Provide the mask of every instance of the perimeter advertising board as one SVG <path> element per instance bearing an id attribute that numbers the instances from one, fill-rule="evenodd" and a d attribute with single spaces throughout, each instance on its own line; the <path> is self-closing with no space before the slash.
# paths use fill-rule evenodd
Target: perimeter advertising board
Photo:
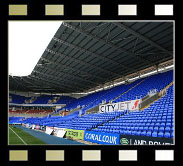
<path id="1" fill-rule="evenodd" d="M 35 129 L 36 125 L 34 123 L 32 126 L 32 129 Z"/>
<path id="2" fill-rule="evenodd" d="M 25 127 L 28 128 L 29 126 L 28 122 L 26 125 L 25 123 Z"/>
<path id="3" fill-rule="evenodd" d="M 169 138 L 157 137 L 139 136 L 133 135 L 120 135 L 120 144 L 123 145 L 169 145 L 173 144 L 173 139 Z"/>
<path id="4" fill-rule="evenodd" d="M 58 137 L 63 138 L 66 132 L 66 131 L 64 128 L 60 128 L 54 127 L 54 134 Z"/>
<path id="5" fill-rule="evenodd" d="M 74 139 L 78 139 L 83 140 L 84 138 L 84 130 L 77 130 L 69 129 L 65 129 L 66 131 L 66 137 L 70 137 Z"/>
<path id="6" fill-rule="evenodd" d="M 46 130 L 45 133 L 51 135 L 52 131 L 53 133 L 54 127 L 50 127 L 46 126 Z"/>
<path id="7" fill-rule="evenodd" d="M 89 141 L 95 143 L 101 144 L 112 145 L 119 145 L 120 136 L 119 134 L 105 133 L 90 131 L 85 131 L 84 138 L 85 141 Z"/>
<path id="8" fill-rule="evenodd" d="M 129 101 L 121 102 L 109 104 L 100 105 L 99 107 L 99 111 L 100 113 L 111 112 L 119 111 L 130 110 L 139 110 L 139 107 L 140 99 L 136 99 L 138 100 L 133 100 Z"/>

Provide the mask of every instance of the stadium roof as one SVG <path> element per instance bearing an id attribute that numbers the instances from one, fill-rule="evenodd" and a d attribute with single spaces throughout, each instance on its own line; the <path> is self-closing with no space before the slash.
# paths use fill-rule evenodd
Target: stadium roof
<path id="1" fill-rule="evenodd" d="M 21 77 L 15 76 L 9 76 L 9 86 L 10 90 L 24 91 L 41 92 L 71 93 L 84 92 L 96 87 L 103 87 L 105 84 L 121 78 L 124 78 L 130 74 L 137 73 L 147 68 L 156 67 L 161 63 L 169 61 L 173 59 L 173 22 L 63 22 L 47 47 L 30 75 Z"/>

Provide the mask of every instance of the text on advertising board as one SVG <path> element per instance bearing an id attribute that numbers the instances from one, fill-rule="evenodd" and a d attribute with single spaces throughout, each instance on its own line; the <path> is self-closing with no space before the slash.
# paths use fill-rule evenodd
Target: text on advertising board
<path id="1" fill-rule="evenodd" d="M 105 133 L 96 132 L 90 131 L 85 131 L 84 138 L 85 141 L 88 141 L 100 144 L 106 144 L 117 145 L 119 144 L 119 140 L 120 136 L 119 134 Z"/>
<path id="2" fill-rule="evenodd" d="M 139 99 L 135 100 L 134 100 L 122 102 L 109 104 L 100 105 L 99 107 L 99 111 L 100 113 L 111 112 L 117 111 L 130 110 L 137 110 L 139 109 L 139 105 L 140 101 Z"/>

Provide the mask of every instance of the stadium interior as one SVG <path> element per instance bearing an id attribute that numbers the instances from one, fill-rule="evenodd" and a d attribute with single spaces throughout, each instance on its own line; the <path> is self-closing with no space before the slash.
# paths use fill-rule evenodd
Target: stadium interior
<path id="1" fill-rule="evenodd" d="M 57 143 L 69 145 L 79 143 L 89 145 L 119 145 L 128 144 L 132 145 L 137 144 L 141 145 L 148 144 L 174 144 L 174 68 L 173 45 L 173 22 L 95 22 L 68 22 L 64 21 L 59 28 L 44 51 L 30 75 L 26 76 L 17 76 L 9 75 L 9 126 L 15 126 L 10 130 L 16 133 L 16 128 L 23 130 L 49 144 L 54 144 L 54 138 L 60 139 L 62 143 Z M 47 137 L 44 138 L 36 136 L 38 132 L 53 137 L 53 143 L 46 142 Z"/>

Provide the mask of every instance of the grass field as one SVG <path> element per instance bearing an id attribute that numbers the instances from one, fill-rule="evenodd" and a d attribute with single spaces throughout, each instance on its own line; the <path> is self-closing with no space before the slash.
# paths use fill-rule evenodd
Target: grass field
<path id="1" fill-rule="evenodd" d="M 39 139 L 34 137 L 31 135 L 23 131 L 22 129 L 14 127 L 14 126 L 9 125 L 9 145 L 37 145 L 46 144 L 46 143 Z"/>

